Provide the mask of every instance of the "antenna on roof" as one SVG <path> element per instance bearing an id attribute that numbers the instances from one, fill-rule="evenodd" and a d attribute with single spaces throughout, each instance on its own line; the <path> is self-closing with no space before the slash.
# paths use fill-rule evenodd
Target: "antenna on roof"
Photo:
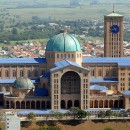
<path id="1" fill-rule="evenodd" d="M 115 13 L 115 8 L 113 3 L 113 13 Z"/>

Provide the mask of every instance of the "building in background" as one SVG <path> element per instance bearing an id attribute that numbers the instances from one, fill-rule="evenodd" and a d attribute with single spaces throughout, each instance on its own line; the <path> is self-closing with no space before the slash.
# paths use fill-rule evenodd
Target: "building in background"
<path id="1" fill-rule="evenodd" d="M 5 130 L 20 130 L 20 119 L 17 115 L 17 113 L 11 112 L 6 112 L 5 117 Z"/>
<path id="2" fill-rule="evenodd" d="M 102 58 L 83 58 L 80 44 L 76 38 L 72 35 L 67 33 L 67 31 L 63 31 L 60 33 L 52 37 L 48 42 L 46 47 L 45 58 L 20 58 L 0 59 L 0 90 L 1 88 L 0 97 L 0 104 L 1 108 L 10 109 L 53 109 L 51 110 L 69 109 L 72 107 L 78 107 L 82 109 L 109 109 L 107 108 L 116 109 L 126 109 L 130 108 L 130 58 L 123 58 L 123 48 L 122 50 L 123 42 L 123 16 L 113 13 L 105 17 L 105 32 L 105 49 L 106 57 Z M 118 51 L 118 53 L 114 52 Z"/>
<path id="3" fill-rule="evenodd" d="M 123 23 L 124 19 L 123 15 L 118 14 L 113 11 L 114 12 L 110 14 L 105 16 L 104 19 L 104 56 L 107 57 L 123 57 L 123 39 L 124 31 L 124 27 Z"/>

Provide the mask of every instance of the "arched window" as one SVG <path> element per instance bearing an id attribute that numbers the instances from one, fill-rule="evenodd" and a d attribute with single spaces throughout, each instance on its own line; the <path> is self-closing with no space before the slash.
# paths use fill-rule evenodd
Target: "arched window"
<path id="1" fill-rule="evenodd" d="M 64 54 L 64 58 L 67 58 L 66 55 L 67 54 Z"/>
<path id="2" fill-rule="evenodd" d="M 9 85 L 7 83 L 5 87 L 7 93 L 8 92 L 10 91 Z"/>
<path id="3" fill-rule="evenodd" d="M 72 58 L 74 58 L 74 54 L 72 54 Z"/>
<path id="4" fill-rule="evenodd" d="M 57 58 L 59 58 L 59 54 L 57 54 Z"/>
<path id="5" fill-rule="evenodd" d="M 9 77 L 9 73 L 7 69 L 5 72 L 5 77 Z"/>
<path id="6" fill-rule="evenodd" d="M 100 68 L 98 71 L 98 76 L 102 76 L 102 72 Z"/>
<path id="7" fill-rule="evenodd" d="M 43 70 L 42 69 L 41 75 L 45 73 L 47 71 Z"/>
<path id="8" fill-rule="evenodd" d="M 81 54 L 80 52 L 80 56 L 81 58 Z"/>
<path id="9" fill-rule="evenodd" d="M 116 75 L 116 70 L 112 70 L 112 76 L 115 77 Z"/>
<path id="10" fill-rule="evenodd" d="M 30 77 L 31 77 L 31 73 L 29 69 L 27 72 L 27 76 Z"/>
<path id="11" fill-rule="evenodd" d="M 34 77 L 37 77 L 38 75 L 38 71 L 36 69 L 34 72 Z"/>
<path id="12" fill-rule="evenodd" d="M 20 77 L 23 77 L 23 70 L 20 70 Z"/>
<path id="13" fill-rule="evenodd" d="M 91 76 L 94 76 L 94 70 L 91 70 Z"/>
<path id="14" fill-rule="evenodd" d="M 109 71 L 110 70 L 106 69 L 106 74 L 107 78 L 109 75 Z"/>
<path id="15" fill-rule="evenodd" d="M 63 58 L 63 54 L 61 54 L 61 58 Z"/>
<path id="16" fill-rule="evenodd" d="M 68 54 L 68 58 L 70 58 L 70 54 Z"/>
<path id="17" fill-rule="evenodd" d="M 77 73 L 72 71 L 69 71 L 64 74 L 63 75 L 61 79 L 61 94 L 79 94 L 80 92 L 80 81 L 81 83 L 80 77 Z"/>
<path id="18" fill-rule="evenodd" d="M 16 77 L 16 72 L 17 71 L 13 70 L 13 77 Z"/>

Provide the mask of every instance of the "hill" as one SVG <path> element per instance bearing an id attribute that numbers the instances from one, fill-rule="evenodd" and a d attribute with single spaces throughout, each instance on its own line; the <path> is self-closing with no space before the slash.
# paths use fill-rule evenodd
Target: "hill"
<path id="1" fill-rule="evenodd" d="M 103 16 L 112 12 L 112 8 L 113 8 L 112 4 L 115 3 L 115 11 L 123 15 L 127 18 L 130 18 L 130 1 L 128 0 L 123 1 L 121 0 L 115 0 L 111 1 L 105 0 L 72 0 L 63 0 L 65 1 L 57 0 L 52 0 L 54 1 L 48 0 L 27 0 L 29 1 L 23 0 L 0 0 L 0 2 L 1 10 L 4 10 L 9 13 L 9 14 L 12 18 L 14 15 L 18 17 L 20 19 L 17 21 L 22 21 L 22 22 L 31 20 L 32 16 L 37 16 L 41 18 L 46 18 L 50 17 L 54 20 L 72 20 L 87 19 L 91 20 L 92 19 L 103 19 Z M 75 4 L 71 4 L 74 3 L 75 1 Z M 1 13 L 1 12 L 0 10 L 0 15 Z"/>

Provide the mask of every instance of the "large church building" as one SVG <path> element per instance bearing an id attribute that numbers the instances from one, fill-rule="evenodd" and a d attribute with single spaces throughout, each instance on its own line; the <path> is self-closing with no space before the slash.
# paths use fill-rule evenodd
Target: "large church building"
<path id="1" fill-rule="evenodd" d="M 68 109 L 72 107 L 78 107 L 83 110 L 90 109 L 109 109 L 107 108 L 116 109 L 126 109 L 130 108 L 130 58 L 123 57 L 123 16 L 113 12 L 113 13 L 108 15 L 104 17 L 104 58 L 83 58 L 82 53 L 81 46 L 77 39 L 72 35 L 64 31 L 52 37 L 48 42 L 46 47 L 45 58 L 15 58 L 5 59 L 1 58 L 0 61 L 0 107 L 6 109 L 51 109 L 53 110 Z"/>

